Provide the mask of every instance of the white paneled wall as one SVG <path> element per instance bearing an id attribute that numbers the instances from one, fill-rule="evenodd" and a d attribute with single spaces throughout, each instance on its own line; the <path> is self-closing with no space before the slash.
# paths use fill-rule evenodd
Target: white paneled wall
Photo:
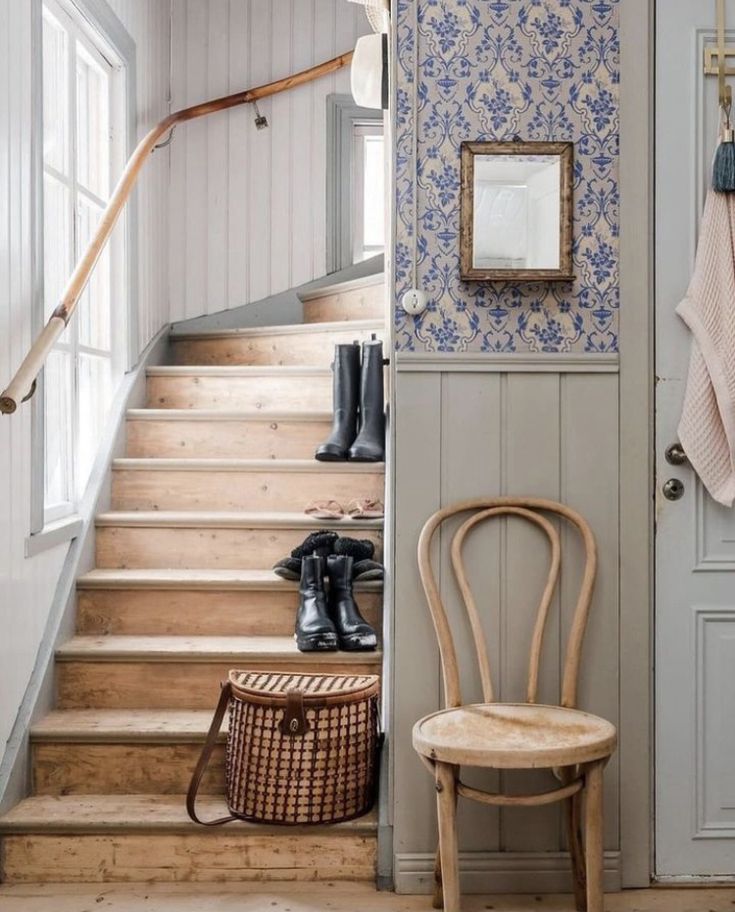
<path id="1" fill-rule="evenodd" d="M 4 386 L 31 344 L 33 199 L 32 194 L 32 3 L 28 0 L 0 0 L 0 385 Z M 0 757 L 4 748 L 32 671 L 68 545 L 63 545 L 32 558 L 25 558 L 25 541 L 30 531 L 31 475 L 31 406 L 25 404 L 13 417 L 0 417 Z M 168 153 L 159 153 L 143 182 L 139 200 L 140 249 L 139 340 L 141 348 L 168 318 L 167 281 Z M 139 133 L 167 112 L 169 64 L 169 0 L 109 0 L 137 44 Z"/>
<path id="2" fill-rule="evenodd" d="M 31 341 L 32 272 L 31 267 L 31 122 L 32 118 L 31 53 L 31 3 L 14 0 L 0 0 L 0 369 L 4 382 L 19 363 Z M 5 746 L 32 669 L 65 550 L 63 546 L 26 561 L 24 554 L 25 537 L 29 531 L 30 512 L 31 410 L 25 406 L 16 417 L 0 419 L 0 696 L 0 748 Z"/>
<path id="3" fill-rule="evenodd" d="M 152 156 L 143 172 L 137 191 L 138 256 L 138 350 L 141 351 L 169 318 L 168 281 L 168 204 L 169 150 L 160 150 Z M 107 0 L 136 43 L 138 117 L 136 142 L 168 114 L 170 74 L 170 6 L 168 0 Z"/>
<path id="4" fill-rule="evenodd" d="M 345 71 L 261 103 L 260 110 L 269 119 L 270 129 L 257 131 L 252 108 L 240 109 L 181 127 L 171 148 L 171 319 L 189 318 L 253 302 L 326 274 L 326 100 L 329 93 L 349 93 L 349 73 Z M 277 79 L 331 58 L 352 48 L 358 36 L 370 30 L 361 8 L 342 0 L 172 0 L 172 101 L 176 109 Z"/>

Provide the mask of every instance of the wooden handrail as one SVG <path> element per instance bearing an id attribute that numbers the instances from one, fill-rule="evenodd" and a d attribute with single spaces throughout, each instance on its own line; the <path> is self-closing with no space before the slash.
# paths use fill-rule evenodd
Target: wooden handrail
<path id="1" fill-rule="evenodd" d="M 35 390 L 36 379 L 56 341 L 63 332 L 71 317 L 121 213 L 129 199 L 145 163 L 161 138 L 179 124 L 278 94 L 320 78 L 348 65 L 354 55 L 351 51 L 313 67 L 277 81 L 187 108 L 170 115 L 155 126 L 140 142 L 131 156 L 101 218 L 98 228 L 65 287 L 61 300 L 29 351 L 9 385 L 0 397 L 0 412 L 7 414 L 15 412 L 20 402 L 30 399 Z"/>

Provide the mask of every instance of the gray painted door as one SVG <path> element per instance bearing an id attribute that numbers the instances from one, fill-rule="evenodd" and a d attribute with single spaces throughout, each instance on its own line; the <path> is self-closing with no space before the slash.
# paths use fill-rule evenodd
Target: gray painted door
<path id="1" fill-rule="evenodd" d="M 703 75 L 703 48 L 715 44 L 715 3 L 686 0 L 657 0 L 656 311 L 657 377 L 656 722 L 656 874 L 662 879 L 686 876 L 731 875 L 735 872 L 735 511 L 719 507 L 706 493 L 687 464 L 679 467 L 666 463 L 665 448 L 675 441 L 685 383 L 690 341 L 688 332 L 673 310 L 685 293 L 692 268 L 701 213 L 717 137 L 717 78 Z M 672 477 L 684 482 L 683 498 L 674 502 L 664 499 L 662 485 Z M 728 45 L 735 45 L 735 0 L 727 0 Z"/>

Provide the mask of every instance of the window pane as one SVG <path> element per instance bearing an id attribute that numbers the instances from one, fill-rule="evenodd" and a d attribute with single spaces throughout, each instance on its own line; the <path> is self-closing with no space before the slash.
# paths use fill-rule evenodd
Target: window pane
<path id="1" fill-rule="evenodd" d="M 80 344 L 109 351 L 111 347 L 110 330 L 111 286 L 111 268 L 109 245 L 102 254 L 80 301 L 76 317 Z M 78 204 L 78 242 L 80 255 L 86 247 L 100 219 L 101 210 L 93 203 L 80 196 Z"/>
<path id="2" fill-rule="evenodd" d="M 80 497 L 84 492 L 106 422 L 111 395 L 111 364 L 109 358 L 80 353 L 78 362 L 79 432 L 77 443 L 77 493 Z"/>
<path id="3" fill-rule="evenodd" d="M 81 44 L 77 43 L 76 74 L 77 78 L 77 181 L 100 198 L 107 199 L 109 191 L 110 151 L 109 98 L 109 84 L 107 75 L 101 70 Z"/>
<path id="4" fill-rule="evenodd" d="M 47 319 L 60 301 L 62 292 L 69 278 L 72 266 L 72 244 L 71 201 L 69 188 L 47 173 L 44 177 L 44 283 L 45 317 Z"/>
<path id="5" fill-rule="evenodd" d="M 363 223 L 363 243 L 365 248 L 384 247 L 384 175 L 383 136 L 364 136 L 364 200 Z"/>
<path id="6" fill-rule="evenodd" d="M 48 12 L 44 10 L 43 25 L 43 129 L 44 162 L 58 171 L 67 174 L 69 165 L 68 158 L 68 101 L 69 97 L 68 78 L 68 38 L 58 23 Z"/>
<path id="7" fill-rule="evenodd" d="M 46 363 L 44 375 L 45 402 L 45 502 L 47 511 L 72 501 L 72 436 L 73 432 L 72 395 L 72 358 L 68 351 L 54 350 L 49 355 Z"/>

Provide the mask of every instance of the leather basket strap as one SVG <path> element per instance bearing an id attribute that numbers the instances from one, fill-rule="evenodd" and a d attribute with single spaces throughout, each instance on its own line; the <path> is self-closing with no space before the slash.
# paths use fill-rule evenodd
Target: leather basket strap
<path id="1" fill-rule="evenodd" d="M 298 735 L 303 735 L 310 730 L 310 726 L 306 718 L 304 703 L 304 696 L 302 692 L 296 689 L 289 689 L 286 693 L 286 705 L 283 718 L 280 724 L 280 729 L 283 734 L 290 737 Z"/>
<path id="2" fill-rule="evenodd" d="M 206 826 L 214 826 L 223 824 L 236 819 L 234 815 L 227 816 L 210 821 L 202 821 L 197 815 L 195 809 L 196 797 L 205 771 L 217 741 L 223 719 L 231 697 L 232 689 L 230 683 L 226 682 L 222 686 L 218 703 L 198 761 L 192 775 L 186 798 L 186 806 L 189 817 L 196 823 Z"/>

